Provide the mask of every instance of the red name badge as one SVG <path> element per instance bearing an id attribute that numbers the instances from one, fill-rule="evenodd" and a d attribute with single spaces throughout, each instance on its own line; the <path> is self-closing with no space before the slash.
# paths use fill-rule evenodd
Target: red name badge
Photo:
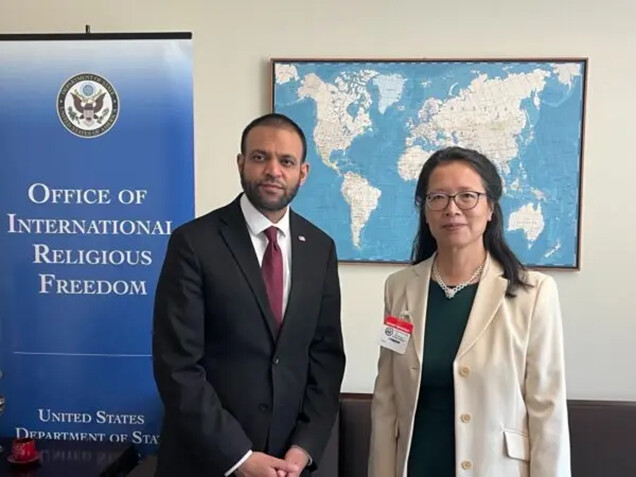
<path id="1" fill-rule="evenodd" d="M 400 354 L 404 354 L 406 350 L 413 329 L 413 325 L 411 322 L 392 316 L 387 316 L 384 322 L 383 331 L 380 338 L 380 345 L 384 347 Z"/>

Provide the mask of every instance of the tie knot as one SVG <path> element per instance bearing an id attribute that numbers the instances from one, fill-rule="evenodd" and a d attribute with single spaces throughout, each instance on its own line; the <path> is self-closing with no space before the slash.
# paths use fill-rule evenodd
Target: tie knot
<path id="1" fill-rule="evenodd" d="M 264 232 L 267 238 L 270 243 L 277 243 L 277 236 L 278 228 L 274 226 L 270 226 L 269 228 L 265 229 L 265 231 Z"/>

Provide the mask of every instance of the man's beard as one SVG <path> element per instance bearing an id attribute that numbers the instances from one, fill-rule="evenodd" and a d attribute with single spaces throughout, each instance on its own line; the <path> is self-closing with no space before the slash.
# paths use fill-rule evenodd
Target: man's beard
<path id="1" fill-rule="evenodd" d="M 260 187 L 262 185 L 269 184 L 281 187 L 279 183 L 272 181 L 262 180 L 264 181 L 251 182 L 247 181 L 242 170 L 240 176 L 242 187 L 247 197 L 250 201 L 257 209 L 266 211 L 275 212 L 282 210 L 293 200 L 297 193 L 300 185 L 300 178 L 296 184 L 290 191 L 286 191 L 283 187 L 281 190 L 283 193 L 279 199 L 274 202 L 265 198 L 262 193 Z"/>

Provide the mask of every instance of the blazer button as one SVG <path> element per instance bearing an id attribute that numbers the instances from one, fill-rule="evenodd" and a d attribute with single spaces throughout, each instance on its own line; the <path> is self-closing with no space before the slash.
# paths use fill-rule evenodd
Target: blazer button
<path id="1" fill-rule="evenodd" d="M 472 463 L 469 461 L 463 461 L 461 464 L 462 469 L 465 470 L 470 470 L 472 467 Z"/>
<path id="2" fill-rule="evenodd" d="M 462 377 L 466 377 L 469 376 L 470 372 L 470 368 L 467 366 L 462 366 L 460 370 L 460 374 Z"/>
<path id="3" fill-rule="evenodd" d="M 274 365 L 278 365 L 280 361 L 281 360 L 277 357 L 276 357 L 272 360 L 272 364 Z"/>
<path id="4" fill-rule="evenodd" d="M 267 404 L 265 403 L 263 403 L 259 405 L 259 410 L 262 412 L 268 412 L 270 410 L 270 406 Z"/>
<path id="5" fill-rule="evenodd" d="M 470 423 L 471 419 L 471 415 L 469 414 L 462 414 L 460 417 L 461 422 L 464 423 Z"/>

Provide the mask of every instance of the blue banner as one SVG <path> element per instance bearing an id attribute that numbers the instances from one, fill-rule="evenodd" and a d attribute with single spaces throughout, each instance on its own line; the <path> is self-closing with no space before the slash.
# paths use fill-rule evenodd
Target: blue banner
<path id="1" fill-rule="evenodd" d="M 0 252 L 0 392 L 7 399 L 4 413 L 0 418 L 0 435 L 45 439 L 125 442 L 156 445 L 161 409 L 152 374 L 151 337 L 154 290 L 171 230 L 194 216 L 192 77 L 190 34 L 161 35 L 113 36 L 97 39 L 57 36 L 53 39 L 0 37 L 0 202 L 2 222 Z"/>

